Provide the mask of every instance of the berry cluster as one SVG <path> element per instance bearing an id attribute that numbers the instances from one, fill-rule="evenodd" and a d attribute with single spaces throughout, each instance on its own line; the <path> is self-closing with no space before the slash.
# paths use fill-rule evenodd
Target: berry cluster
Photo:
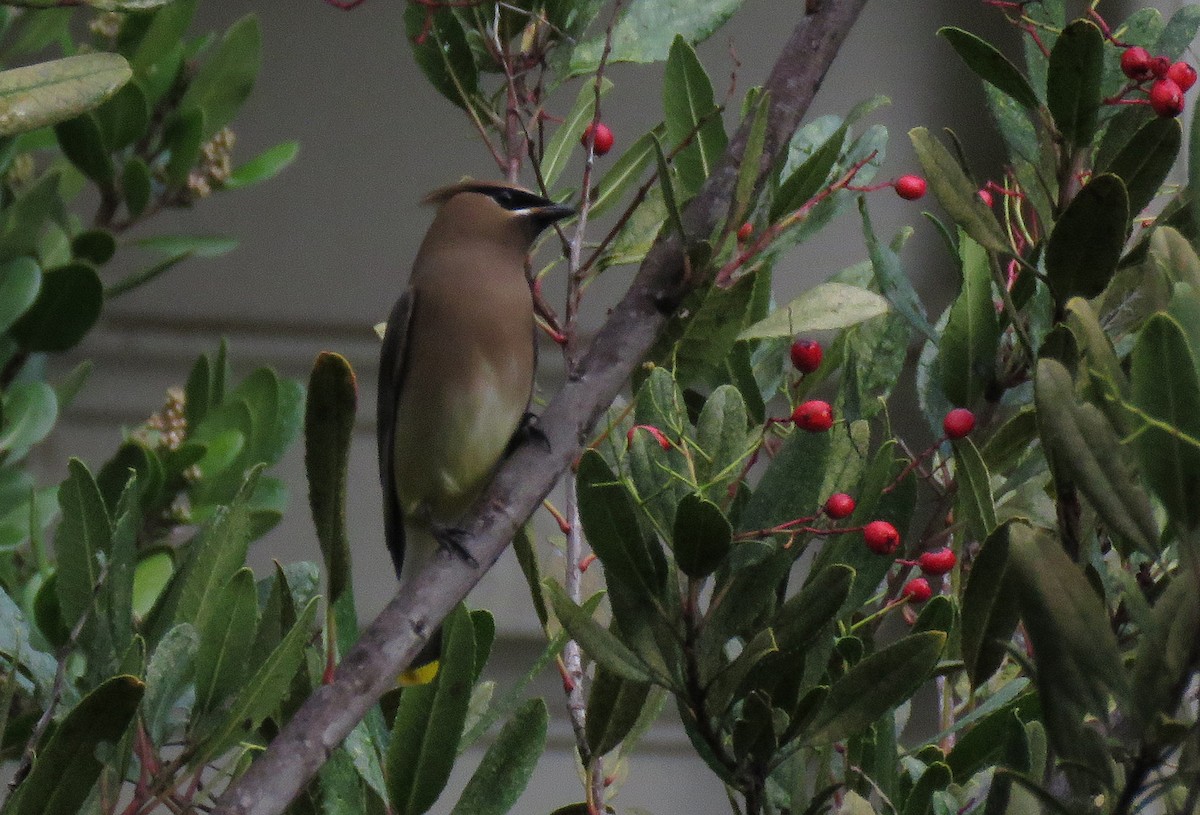
<path id="1" fill-rule="evenodd" d="M 1136 89 L 1147 93 L 1147 102 L 1159 117 L 1177 117 L 1184 110 L 1184 93 L 1194 85 L 1197 79 L 1197 70 L 1185 61 L 1173 62 L 1165 56 L 1153 56 L 1142 46 L 1130 46 L 1123 51 L 1120 63 L 1122 72 L 1132 81 L 1125 92 Z M 1148 92 L 1145 86 L 1150 83 Z M 1124 100 L 1119 98 L 1113 102 Z"/>

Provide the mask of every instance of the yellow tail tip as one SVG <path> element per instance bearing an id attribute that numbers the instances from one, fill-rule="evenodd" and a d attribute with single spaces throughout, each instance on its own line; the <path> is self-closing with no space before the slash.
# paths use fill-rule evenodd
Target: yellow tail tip
<path id="1" fill-rule="evenodd" d="M 439 668 L 439 662 L 435 660 L 422 666 L 401 672 L 397 679 L 397 686 L 402 687 L 407 687 L 423 685 L 432 682 L 437 675 Z"/>

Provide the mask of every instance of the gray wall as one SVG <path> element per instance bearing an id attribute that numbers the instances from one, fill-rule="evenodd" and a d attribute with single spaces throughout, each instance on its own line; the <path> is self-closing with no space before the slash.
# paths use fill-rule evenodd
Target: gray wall
<path id="1" fill-rule="evenodd" d="M 371 0 L 349 14 L 312 0 L 207 2 L 205 21 L 222 27 L 248 11 L 258 12 L 264 26 L 264 66 L 258 86 L 237 126 L 237 157 L 243 161 L 280 140 L 299 138 L 300 159 L 277 181 L 198 203 L 193 212 L 163 216 L 153 231 L 228 234 L 241 239 L 241 249 L 221 259 L 192 261 L 161 280 L 111 304 L 102 325 L 68 361 L 87 356 L 97 363 L 91 383 L 38 456 L 44 481 L 59 479 L 72 453 L 98 465 L 116 447 L 118 427 L 135 425 L 160 405 L 165 388 L 181 383 L 194 357 L 226 335 L 239 376 L 264 363 L 303 380 L 314 354 L 327 348 L 347 355 L 360 374 L 362 404 L 352 459 L 349 514 L 360 608 L 365 616 L 375 614 L 391 595 L 391 570 L 383 546 L 373 446 L 375 338 L 370 327 L 383 319 L 405 281 L 409 261 L 430 214 L 416 203 L 424 191 L 467 174 L 494 176 L 485 152 L 456 110 L 431 90 L 413 67 L 403 35 L 402 1 Z M 812 115 L 841 112 L 877 92 L 889 95 L 894 104 L 871 118 L 886 123 L 893 137 L 883 178 L 918 170 L 904 133 L 913 126 L 953 127 L 970 147 L 978 168 L 997 167 L 998 153 L 981 111 L 982 92 L 934 30 L 951 23 L 1004 37 L 996 14 L 969 0 L 874 0 L 830 73 Z M 658 814 L 728 811 L 722 787 L 692 754 L 670 708 L 634 762 L 618 804 L 643 807 Z M 740 59 L 738 91 L 760 82 L 803 6 L 796 0 L 750 0 L 731 24 L 700 49 L 720 94 L 728 83 L 731 44 Z M 488 669 L 504 688 L 543 645 L 515 564 L 507 556 L 472 595 L 471 604 L 495 612 L 502 635 Z M 934 315 L 950 300 L 958 281 L 915 206 L 884 192 L 871 197 L 871 210 L 881 236 L 911 222 L 918 230 L 905 253 L 906 265 Z M 779 267 L 777 296 L 781 301 L 865 256 L 857 215 L 850 214 Z M 543 812 L 581 797 L 557 677 L 550 674 L 540 687 L 554 713 L 552 744 L 518 812 Z M 616 67 L 605 111 L 621 146 L 660 120 L 660 69 Z M 274 560 L 319 559 L 304 503 L 305 490 L 298 446 L 282 467 L 293 493 L 292 512 L 252 553 L 252 567 L 262 575 Z M 587 319 L 593 326 L 633 272 L 615 269 L 594 297 Z M 544 347 L 540 391 L 553 394 L 558 376 L 556 348 Z M 539 546 L 545 568 L 561 570 L 563 561 L 543 539 Z M 1153 3 L 1167 14 L 1180 4 L 1174 0 Z M 457 770 L 465 778 L 472 761 Z"/>

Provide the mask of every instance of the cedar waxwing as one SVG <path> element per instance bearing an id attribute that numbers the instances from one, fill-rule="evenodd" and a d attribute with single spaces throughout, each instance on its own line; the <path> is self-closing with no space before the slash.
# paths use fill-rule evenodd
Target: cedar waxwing
<path id="1" fill-rule="evenodd" d="M 500 183 L 468 181 L 431 192 L 424 200 L 439 207 L 414 260 L 408 289 L 397 301 L 388 320 L 381 353 L 377 413 L 378 454 L 384 502 L 386 540 L 402 589 L 435 555 L 446 530 L 452 529 L 486 486 L 515 433 L 521 428 L 532 394 L 535 360 L 535 322 L 526 262 L 533 241 L 548 225 L 573 213 L 571 208 L 558 205 L 527 190 Z"/>

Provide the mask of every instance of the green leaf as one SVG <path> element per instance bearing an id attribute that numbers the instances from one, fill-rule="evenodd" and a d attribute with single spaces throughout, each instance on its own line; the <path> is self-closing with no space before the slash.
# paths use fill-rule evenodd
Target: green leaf
<path id="1" fill-rule="evenodd" d="M 349 455 L 357 403 L 357 383 L 353 369 L 345 358 L 335 353 L 323 352 L 317 357 L 310 375 L 305 420 L 305 463 L 309 488 L 309 502 L 329 581 L 329 599 L 335 603 L 351 586 L 351 552 L 346 527 L 346 490 Z"/>
<path id="2" fill-rule="evenodd" d="M 599 666 L 589 689 L 585 719 L 587 747 L 594 756 L 603 756 L 616 748 L 625 738 L 639 718 L 646 702 L 651 688 L 650 684 L 624 679 Z"/>
<path id="3" fill-rule="evenodd" d="M 909 130 L 909 136 L 927 179 L 930 189 L 947 212 L 975 241 L 988 250 L 1001 253 L 1010 253 L 1009 241 L 991 209 L 987 207 L 978 195 L 977 185 L 967 177 L 955 157 L 923 127 Z"/>
<path id="4" fill-rule="evenodd" d="M 71 239 L 71 251 L 73 256 L 96 266 L 104 265 L 112 258 L 116 250 L 116 242 L 114 234 L 104 229 L 94 229 L 80 232 Z"/>
<path id="5" fill-rule="evenodd" d="M 236 742 L 243 728 L 257 729 L 264 719 L 273 713 L 288 691 L 292 678 L 300 667 L 304 658 L 305 647 L 312 635 L 311 629 L 319 601 L 315 596 L 301 610 L 295 623 L 284 638 L 253 675 L 243 685 L 221 727 L 198 748 L 197 760 L 206 760 L 220 755 Z"/>
<path id="6" fill-rule="evenodd" d="M 979 78 L 995 87 L 1024 107 L 1035 111 L 1040 105 L 1040 101 L 1028 81 L 1015 65 L 990 43 L 960 28 L 948 26 L 939 29 L 937 33 L 951 45 L 967 65 Z"/>
<path id="7" fill-rule="evenodd" d="M 54 128 L 60 149 L 76 168 L 86 177 L 100 185 L 110 184 L 114 175 L 113 161 L 98 122 L 94 114 L 86 113 L 58 123 Z"/>
<path id="8" fill-rule="evenodd" d="M 226 31 L 214 54 L 202 65 L 189 84 L 178 106 L 180 110 L 197 109 L 203 111 L 203 128 L 201 141 L 205 141 L 230 122 L 251 92 L 261 64 L 261 30 L 256 14 L 248 14 L 237 21 Z"/>
<path id="9" fill-rule="evenodd" d="M 1074 385 L 1068 370 L 1056 361 L 1042 358 L 1037 365 L 1034 387 L 1037 421 L 1043 445 L 1050 452 L 1056 473 L 1061 472 L 1073 481 L 1112 531 L 1147 554 L 1157 553 L 1158 530 L 1149 500 L 1139 483 L 1132 462 L 1111 425 L 1094 405 L 1077 403 L 1074 393 Z M 1154 361 L 1155 378 L 1174 383 L 1175 377 L 1161 377 L 1163 361 L 1160 357 Z M 1153 485 L 1156 481 L 1150 466 L 1162 467 L 1163 461 L 1144 461 L 1143 465 Z M 1161 455 L 1162 451 L 1155 449 L 1153 454 Z"/>
<path id="10" fill-rule="evenodd" d="M 543 181 L 548 189 L 553 188 L 585 130 L 594 121 L 597 96 L 595 84 L 588 81 L 581 86 L 573 106 L 562 123 L 556 130 L 548 142 L 542 155 L 540 167 Z M 613 87 L 611 81 L 602 79 L 598 95 L 603 96 Z"/>
<path id="11" fill-rule="evenodd" d="M 44 272 L 40 291 L 35 302 L 10 329 L 13 336 L 26 350 L 60 352 L 72 348 L 84 337 L 98 319 L 103 303 L 103 287 L 95 269 L 89 264 L 78 261 Z"/>
<path id="12" fill-rule="evenodd" d="M 27 257 L 19 257 L 0 265 L 0 333 L 6 332 L 35 302 L 40 289 L 42 277 L 41 271 L 34 259 Z"/>
<path id="13" fill-rule="evenodd" d="M 82 699 L 67 715 L 54 731 L 48 743 L 38 754 L 28 775 L 19 787 L 19 798 L 14 809 L 15 815 L 76 815 L 80 812 L 104 766 L 96 756 L 97 749 L 104 745 L 115 746 L 124 734 L 137 709 L 146 687 L 137 677 L 123 675 L 110 678 Z"/>
<path id="14" fill-rule="evenodd" d="M 845 564 L 833 564 L 808 577 L 802 589 L 785 602 L 770 622 L 780 652 L 786 654 L 804 651 L 824 629 L 827 624 L 836 618 L 846 601 L 855 577 L 855 570 Z"/>
<path id="15" fill-rule="evenodd" d="M 217 610 L 208 618 L 202 631 L 196 659 L 196 710 L 206 712 L 217 708 L 240 687 L 246 675 L 258 621 L 258 605 L 253 573 L 247 568 L 242 568 L 219 590 Z"/>
<path id="16" fill-rule="evenodd" d="M 967 437 L 953 441 L 955 465 L 955 479 L 958 485 L 958 506 L 967 523 L 968 531 L 974 539 L 984 539 L 994 531 L 997 525 L 995 502 L 991 489 L 988 469 L 972 439 Z"/>
<path id="17" fill-rule="evenodd" d="M 287 141 L 273 146 L 249 161 L 233 169 L 229 176 L 221 185 L 226 189 L 236 189 L 251 186 L 273 178 L 292 163 L 299 153 L 299 141 Z"/>
<path id="18" fill-rule="evenodd" d="M 1096 25 L 1087 20 L 1080 19 L 1073 22 L 1062 31 L 1051 51 L 1047 84 L 1047 105 L 1059 132 L 1077 150 L 1090 145 L 1095 134 L 1102 93 L 1101 88 L 1104 58 L 1104 36 Z"/>
<path id="19" fill-rule="evenodd" d="M 96 52 L 67 57 L 0 72 L 0 136 L 9 136 L 30 131 L 75 117 L 96 107 L 117 92 L 132 77 L 131 69 L 124 58 L 113 53 Z"/>
<path id="20" fill-rule="evenodd" d="M 812 434 L 797 430 L 790 434 L 780 446 L 739 517 L 737 530 L 743 532 L 764 529 L 801 517 L 811 515 L 819 506 L 819 493 L 822 486 L 831 445 L 829 433 Z"/>
<path id="21" fill-rule="evenodd" d="M 8 594 L 0 587 L 0 652 L 13 664 L 21 669 L 13 673 L 15 680 L 23 689 L 29 689 L 39 702 L 46 705 L 54 693 L 55 678 L 57 673 L 57 658 L 37 648 L 31 642 L 32 631 L 29 620 Z"/>
<path id="22" fill-rule="evenodd" d="M 58 417 L 59 407 L 54 390 L 47 383 L 35 380 L 22 382 L 9 386 L 0 399 L 0 456 L 9 461 L 19 460 L 29 448 L 43 440 L 53 428 Z"/>
<path id="23" fill-rule="evenodd" d="M 396 715 L 386 762 L 386 774 L 389 803 L 398 815 L 418 815 L 427 811 L 436 801 L 446 784 L 455 758 L 469 703 L 472 678 L 475 673 L 474 656 L 475 648 L 473 628 L 466 609 L 460 605 L 446 621 L 439 671 L 431 683 L 407 688 L 402 695 Z"/>
<path id="24" fill-rule="evenodd" d="M 939 342 L 938 357 L 943 392 L 954 406 L 969 407 L 977 403 L 995 378 L 996 353 L 1000 332 L 999 323 L 992 297 L 991 274 L 986 250 L 967 235 L 961 235 L 959 243 L 963 279 L 960 294 L 951 307 L 948 320 Z"/>
<path id="25" fill-rule="evenodd" d="M 748 453 L 747 413 L 744 401 L 738 389 L 731 385 L 721 385 L 709 396 L 697 419 L 695 440 L 701 454 L 695 457 L 696 479 L 706 498 L 718 504 L 727 497 L 728 487 L 739 477 L 742 465 Z"/>
<path id="26" fill-rule="evenodd" d="M 122 150 L 144 136 L 150 124 L 150 109 L 144 92 L 135 80 L 127 83 L 112 97 L 95 110 L 93 115 L 100 129 L 102 136 L 101 143 L 110 151 Z"/>
<path id="27" fill-rule="evenodd" d="M 945 643 L 946 635 L 938 630 L 909 635 L 862 659 L 832 685 L 806 743 L 813 744 L 836 742 L 863 731 L 889 710 L 910 698 L 931 675 Z"/>
<path id="28" fill-rule="evenodd" d="M 767 130 L 770 96 L 769 92 L 763 92 L 747 116 L 752 118 L 746 142 L 739 164 L 738 176 L 733 197 L 730 203 L 730 219 L 732 226 L 736 227 L 751 214 L 754 202 L 752 198 L 761 173 L 762 155 Z"/>
<path id="29" fill-rule="evenodd" d="M 622 62 L 648 63 L 667 59 L 674 39 L 680 35 L 689 43 L 701 42 L 715 31 L 740 7 L 742 0 L 632 0 L 624 8 L 612 31 L 609 63 Z M 602 34 L 586 40 L 575 47 L 570 56 L 569 76 L 594 72 L 599 64 L 606 37 Z"/>
<path id="30" fill-rule="evenodd" d="M 182 696 L 191 689 L 200 637 L 190 624 L 181 623 L 168 631 L 161 639 L 151 655 L 146 671 L 146 693 L 142 703 L 142 713 L 152 742 L 159 747 L 174 732 L 181 714 L 176 711 Z"/>
<path id="31" fill-rule="evenodd" d="M 663 146 L 657 135 L 652 135 L 654 143 L 658 185 L 666 216 L 666 222 L 674 233 L 683 236 L 683 226 L 680 211 L 680 200 L 675 186 L 673 169 L 668 163 Z"/>
<path id="32" fill-rule="evenodd" d="M 405 11 L 406 36 L 412 47 L 414 59 L 432 86 L 452 103 L 465 110 L 471 109 L 473 97 L 478 94 L 479 71 L 462 24 L 451 8 L 443 6 L 435 10 L 411 3 Z"/>
<path id="33" fill-rule="evenodd" d="M 70 627 L 93 608 L 95 589 L 100 576 L 97 554 L 108 552 L 111 541 L 111 521 L 95 480 L 82 461 L 72 458 L 68 465 L 69 476 L 60 486 L 58 495 L 63 517 L 55 536 L 55 547 L 57 558 L 57 594 L 65 623 Z"/>
<path id="34" fill-rule="evenodd" d="M 645 170 L 654 159 L 655 150 L 654 146 L 655 138 L 661 139 L 664 135 L 661 125 L 652 131 L 641 136 L 628 148 L 604 175 L 593 191 L 590 211 L 591 215 L 599 215 L 615 205 L 622 202 L 624 195 L 641 177 Z"/>
<path id="35" fill-rule="evenodd" d="M 681 386 L 686 387 L 698 382 L 724 379 L 726 362 L 738 337 L 739 330 L 745 323 L 755 288 L 756 275 L 748 275 L 739 279 L 727 288 L 709 287 L 700 304 L 689 316 L 680 338 L 675 345 L 676 378 Z"/>
<path id="36" fill-rule="evenodd" d="M 739 340 L 758 339 L 770 337 L 792 337 L 799 333 L 846 328 L 888 312 L 888 301 L 869 290 L 840 283 L 828 282 L 813 287 L 767 317 L 741 331 L 738 335 Z"/>
<path id="37" fill-rule="evenodd" d="M 150 200 L 151 194 L 151 181 L 150 172 L 147 165 L 143 159 L 137 156 L 131 156 L 124 166 L 121 181 L 121 190 L 123 194 L 127 210 L 131 218 L 136 218 L 144 212 Z"/>
<path id="38" fill-rule="evenodd" d="M 1072 298 L 1066 305 L 1067 325 L 1083 355 L 1085 371 L 1083 382 L 1091 386 L 1082 390 L 1085 397 L 1099 406 L 1119 433 L 1124 434 L 1132 429 L 1127 412 L 1110 397 L 1114 395 L 1127 400 L 1130 388 L 1128 378 L 1104 329 L 1088 301 L 1082 298 Z"/>
<path id="39" fill-rule="evenodd" d="M 64 206 L 60 192 L 60 171 L 51 170 L 37 179 L 0 212 L 0 260 L 9 260 L 22 256 L 37 256 L 40 248 L 39 241 L 49 219 L 62 220 L 64 216 Z"/>
<path id="40" fill-rule="evenodd" d="M 1116 175 L 1124 182 L 1128 195 L 1128 214 L 1134 218 L 1145 209 L 1158 194 L 1177 158 L 1182 142 L 1182 126 L 1177 119 L 1155 117 L 1142 126 L 1106 168 L 1106 172 Z"/>
<path id="41" fill-rule="evenodd" d="M 881 243 L 875 235 L 868 212 L 865 196 L 859 198 L 859 208 L 862 220 L 865 243 L 868 248 L 876 282 L 881 292 L 891 305 L 916 329 L 935 342 L 939 338 L 928 321 L 924 307 L 901 265 L 898 252 L 892 248 Z"/>
<path id="42" fill-rule="evenodd" d="M 157 235 L 152 237 L 140 239 L 135 243 L 140 248 L 173 256 L 181 255 L 186 253 L 190 256 L 210 258 L 221 256 L 237 248 L 240 239 L 218 235 Z"/>
<path id="43" fill-rule="evenodd" d="M 182 44 L 194 14 L 198 0 L 175 0 L 153 14 L 137 41 L 128 45 L 130 63 L 137 78 L 148 88 L 161 89 L 155 93 L 147 93 L 148 99 L 154 103 L 174 79 L 182 58 Z"/>
<path id="44" fill-rule="evenodd" d="M 503 815 L 511 810 L 526 787 L 544 749 L 548 725 L 548 714 L 544 700 L 533 698 L 526 701 L 505 725 L 489 747 L 475 772 L 467 782 L 450 815 Z"/>
<path id="45" fill-rule="evenodd" d="M 782 180 L 771 203 L 769 219 L 772 223 L 786 215 L 803 207 L 825 186 L 831 172 L 836 165 L 845 142 L 849 124 L 844 124 L 838 128 L 818 147 L 814 148 L 805 160 L 786 179 Z"/>
<path id="46" fill-rule="evenodd" d="M 1200 292 L 1200 257 L 1185 237 L 1175 228 L 1163 225 L 1155 228 L 1150 239 L 1150 254 L 1154 263 L 1163 273 L 1166 279 L 1176 283 L 1186 283 L 1194 290 Z"/>
<path id="47" fill-rule="evenodd" d="M 1185 3 L 1170 18 L 1151 50 L 1152 54 L 1161 54 L 1172 60 L 1178 60 L 1195 40 L 1200 27 L 1200 7 L 1192 3 Z"/>
<path id="48" fill-rule="evenodd" d="M 205 125 L 205 113 L 200 107 L 178 108 L 178 113 L 168 123 L 164 130 L 163 144 L 169 156 L 164 173 L 165 178 L 169 185 L 179 187 L 184 185 L 192 168 L 197 164 L 204 141 Z"/>
<path id="49" fill-rule="evenodd" d="M 695 494 L 688 494 L 680 501 L 675 516 L 673 539 L 673 549 L 678 568 L 691 579 L 700 579 L 708 576 L 719 567 L 732 546 L 732 529 L 728 520 L 717 505 Z"/>
<path id="50" fill-rule="evenodd" d="M 600 665 L 617 677 L 636 682 L 647 683 L 655 680 L 648 667 L 641 658 L 611 633 L 595 622 L 591 615 L 571 601 L 560 586 L 552 578 L 547 578 L 543 584 L 559 621 L 575 641 Z M 664 684 L 660 678 L 659 683 Z"/>
<path id="51" fill-rule="evenodd" d="M 140 621 L 148 616 L 174 574 L 174 559 L 170 551 L 160 550 L 149 551 L 139 558 L 134 570 L 133 581 L 132 610 L 136 619 Z"/>
<path id="52" fill-rule="evenodd" d="M 1200 449 L 1196 442 L 1200 437 L 1200 379 L 1197 375 L 1196 359 L 1187 342 L 1186 333 L 1173 317 L 1160 313 L 1149 318 L 1139 335 L 1132 354 L 1132 402 L 1144 414 L 1136 445 L 1146 478 L 1173 520 L 1190 528 L 1200 525 Z M 1158 421 L 1158 426 L 1145 421 L 1146 417 Z"/>
<path id="53" fill-rule="evenodd" d="M 1132 675 L 1131 686 L 1138 689 L 1132 701 L 1144 726 L 1152 724 L 1158 716 L 1169 717 L 1176 714 L 1179 688 L 1186 679 L 1189 669 L 1189 659 L 1200 628 L 1200 606 L 1195 575 L 1185 569 L 1179 571 L 1155 604 L 1153 612 L 1154 625 L 1141 630 L 1142 637 Z"/>
<path id="54" fill-rule="evenodd" d="M 1094 297 L 1104 290 L 1116 269 L 1126 238 L 1130 216 L 1128 195 L 1123 182 L 1113 174 L 1102 174 L 1093 177 L 1072 200 L 1053 227 L 1046 250 L 1045 263 L 1049 285 L 1058 303 L 1063 304 L 1072 296 Z"/>
<path id="55" fill-rule="evenodd" d="M 984 542 L 972 564 L 962 598 L 961 637 L 961 649 L 968 676 L 973 687 L 981 687 L 999 668 L 1006 653 L 1005 646 L 1017 625 L 1019 613 L 1018 598 L 1008 574 L 1009 560 L 1009 527 L 1007 523 L 993 532 Z"/>
<path id="56" fill-rule="evenodd" d="M 1016 522 L 1010 526 L 1010 553 L 1021 591 L 1022 618 L 1033 646 L 1037 667 L 1038 692 L 1050 740 L 1059 756 L 1091 767 L 1103 778 L 1109 771 L 1097 765 L 1093 742 L 1084 736 L 1084 715 L 1090 713 L 1100 717 L 1108 716 L 1110 692 L 1123 704 L 1129 695 L 1128 679 L 1105 607 L 1089 581 L 1049 534 Z"/>
<path id="57" fill-rule="evenodd" d="M 719 111 L 714 102 L 712 85 L 694 50 L 683 36 L 677 34 L 670 47 L 663 82 L 663 99 L 667 143 L 678 149 L 673 159 L 684 200 L 692 197 L 712 172 L 724 153 L 728 141 Z M 691 142 L 679 149 L 688 138 Z"/>
<path id="58" fill-rule="evenodd" d="M 922 772 L 905 800 L 904 807 L 901 811 L 901 815 L 924 815 L 936 811 L 931 807 L 934 793 L 945 789 L 950 786 L 954 778 L 950 768 L 945 762 L 933 762 Z"/>

